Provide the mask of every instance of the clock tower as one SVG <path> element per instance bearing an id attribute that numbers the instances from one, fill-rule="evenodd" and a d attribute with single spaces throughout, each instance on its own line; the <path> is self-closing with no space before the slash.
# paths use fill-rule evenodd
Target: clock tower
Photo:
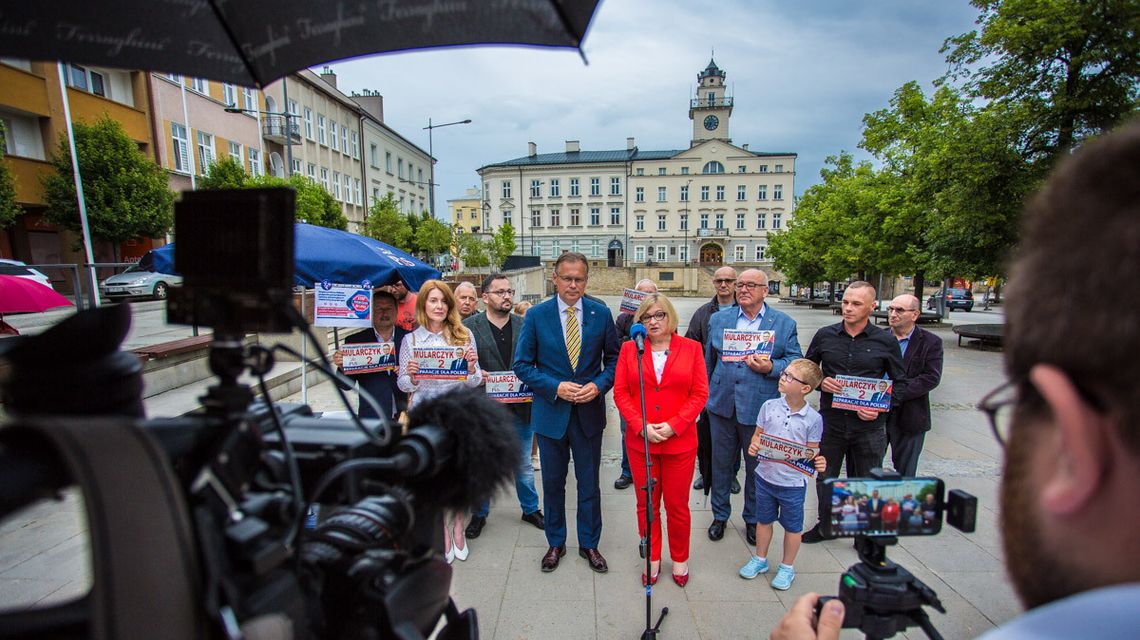
<path id="1" fill-rule="evenodd" d="M 691 100 L 689 116 L 693 123 L 692 146 L 711 139 L 720 139 L 730 142 L 729 129 L 729 121 L 733 106 L 733 98 L 725 95 L 726 91 L 725 82 L 726 72 L 718 68 L 714 60 L 710 59 L 708 66 L 698 74 L 697 96 Z"/>

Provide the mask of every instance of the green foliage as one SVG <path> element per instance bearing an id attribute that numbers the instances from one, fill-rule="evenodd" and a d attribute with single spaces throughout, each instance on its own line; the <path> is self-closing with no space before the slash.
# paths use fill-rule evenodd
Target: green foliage
<path id="1" fill-rule="evenodd" d="M 245 187 L 248 177 L 241 163 L 231 157 L 226 157 L 211 164 L 206 175 L 197 181 L 197 189 L 233 189 Z"/>
<path id="2" fill-rule="evenodd" d="M 168 186 L 166 173 L 162 168 L 144 155 L 118 122 L 105 116 L 93 124 L 74 123 L 73 128 L 83 186 L 88 222 L 92 236 L 112 241 L 116 246 L 123 241 L 139 237 L 159 237 L 169 232 L 173 219 L 173 195 Z M 44 216 L 48 221 L 76 232 L 82 231 L 68 141 L 64 132 L 51 162 L 55 171 L 43 178 L 48 209 Z"/>
<path id="3" fill-rule="evenodd" d="M 431 258 L 449 250 L 452 240 L 452 235 L 450 227 L 424 211 L 416 226 L 414 238 L 417 250 Z"/>
<path id="4" fill-rule="evenodd" d="M 491 265 L 490 247 L 491 243 L 483 240 L 475 234 L 469 233 L 456 233 L 456 244 L 459 256 L 465 268 L 487 267 Z"/>
<path id="5" fill-rule="evenodd" d="M 512 225 L 508 223 L 500 226 L 490 239 L 490 245 L 488 249 L 492 263 L 497 268 L 501 267 L 508 257 L 513 254 L 517 247 L 515 239 L 515 232 Z"/>
<path id="6" fill-rule="evenodd" d="M 295 174 L 287 178 L 264 175 L 257 177 L 248 177 L 243 185 L 248 188 L 275 187 L 289 187 L 296 191 L 296 221 L 346 231 L 348 222 L 342 211 L 341 205 L 323 188 L 311 179 L 300 174 Z"/>
<path id="7" fill-rule="evenodd" d="M 0 229 L 11 226 L 24 211 L 17 203 L 14 180 L 7 164 L 4 160 L 4 146 L 3 141 L 6 133 L 2 122 L 0 122 Z"/>
<path id="8" fill-rule="evenodd" d="M 407 216 L 399 213 L 394 194 L 390 193 L 383 198 L 375 202 L 369 211 L 365 219 L 362 230 L 362 234 L 379 240 L 399 249 L 411 253 L 415 250 L 412 245 L 413 231 Z"/>

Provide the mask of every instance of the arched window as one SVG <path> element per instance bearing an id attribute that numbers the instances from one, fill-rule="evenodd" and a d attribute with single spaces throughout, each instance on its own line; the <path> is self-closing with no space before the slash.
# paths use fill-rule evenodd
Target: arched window
<path id="1" fill-rule="evenodd" d="M 723 164 L 717 161 L 710 161 L 705 164 L 702 170 L 702 173 L 707 174 L 721 174 L 725 173 Z"/>

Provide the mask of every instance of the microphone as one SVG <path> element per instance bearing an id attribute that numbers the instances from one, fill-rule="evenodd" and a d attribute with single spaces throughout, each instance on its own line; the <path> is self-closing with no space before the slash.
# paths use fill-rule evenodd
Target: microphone
<path id="1" fill-rule="evenodd" d="M 514 423 L 514 415 L 499 403 L 487 397 L 482 389 L 464 388 L 415 404 L 408 414 L 408 433 L 396 446 L 396 456 L 408 477 L 406 484 L 416 497 L 417 504 L 457 510 L 476 508 L 490 498 L 501 487 L 512 481 L 522 453 Z"/>
<path id="2" fill-rule="evenodd" d="M 639 354 L 644 352 L 645 340 L 647 333 L 645 326 L 641 323 L 634 323 L 629 330 L 630 337 L 635 343 Z"/>

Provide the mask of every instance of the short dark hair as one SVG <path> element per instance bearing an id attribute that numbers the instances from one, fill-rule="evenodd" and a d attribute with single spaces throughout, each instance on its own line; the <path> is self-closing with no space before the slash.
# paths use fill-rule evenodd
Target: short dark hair
<path id="1" fill-rule="evenodd" d="M 485 277 L 482 282 L 480 291 L 483 295 L 489 293 L 491 284 L 494 280 L 503 279 L 510 280 L 504 273 L 492 273 Z"/>
<path id="2" fill-rule="evenodd" d="M 1064 159 L 1024 210 L 1021 247 L 1012 266 L 1005 313 L 1005 364 L 1010 380 L 1024 381 L 1035 364 L 1051 364 L 1063 370 L 1080 390 L 1098 389 L 1095 400 L 1119 420 L 1122 438 L 1134 453 L 1140 454 L 1140 307 L 1140 151 L 1140 120 L 1134 120 L 1114 132 L 1083 145 L 1076 153 Z M 1079 222 L 1081 233 L 1074 233 L 1073 223 Z M 1103 287 L 1112 285 L 1111 296 Z"/>
<path id="3" fill-rule="evenodd" d="M 374 304 L 377 299 L 383 299 L 390 300 L 394 305 L 398 306 L 398 303 L 394 295 L 388 291 L 377 287 L 373 289 L 372 296 Z"/>
<path id="4" fill-rule="evenodd" d="M 584 254 L 577 252 L 565 251 L 555 260 L 554 267 L 554 271 L 557 275 L 560 265 L 567 262 L 579 262 L 585 265 L 587 276 L 589 271 L 589 264 L 588 260 Z"/>

